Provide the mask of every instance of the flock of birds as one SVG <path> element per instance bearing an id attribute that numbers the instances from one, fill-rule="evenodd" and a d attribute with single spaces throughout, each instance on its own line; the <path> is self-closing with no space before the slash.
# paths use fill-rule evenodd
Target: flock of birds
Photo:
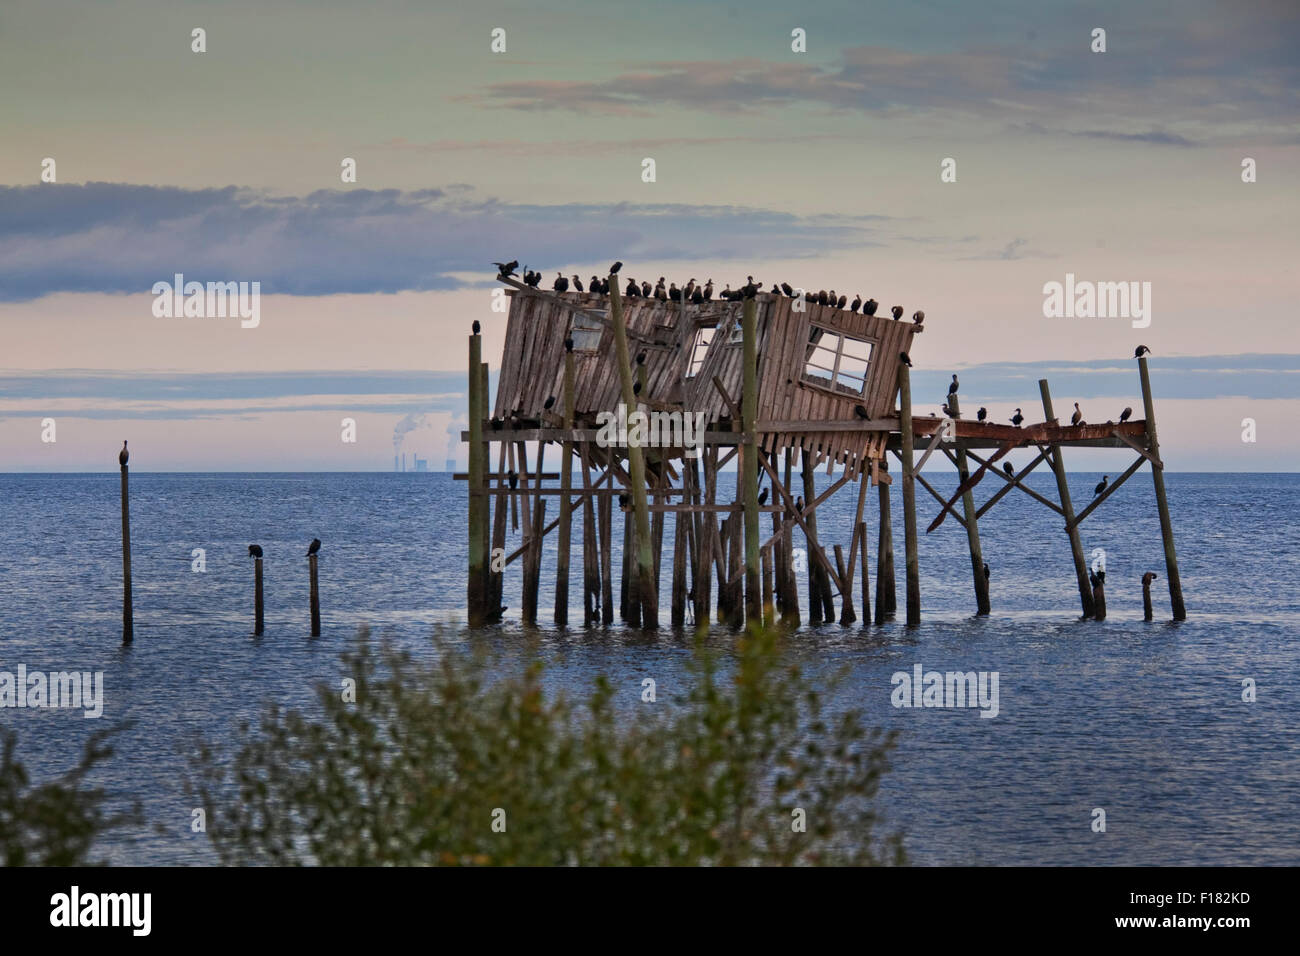
<path id="1" fill-rule="evenodd" d="M 749 275 L 745 285 L 733 291 L 728 283 L 718 292 L 711 278 L 701 285 L 693 276 L 683 288 L 661 276 L 653 286 L 648 282 L 628 277 L 621 293 L 628 298 L 644 298 L 675 302 L 689 302 L 697 305 L 712 301 L 716 295 L 721 301 L 737 301 L 753 297 L 764 291 L 762 282 Z M 768 291 L 772 295 L 796 298 L 802 295 L 806 301 L 823 306 L 874 316 L 880 304 L 872 297 L 864 301 L 859 293 L 850 303 L 847 296 L 823 289 L 815 293 L 794 287 L 785 282 L 773 283 Z M 571 291 L 609 295 L 610 279 L 592 275 L 586 287 L 578 275 L 566 276 L 558 271 L 551 284 L 552 291 L 561 293 Z M 518 259 L 507 262 L 494 262 L 500 278 L 515 277 L 519 266 Z M 532 288 L 539 288 L 544 276 L 526 266 L 520 281 Z M 911 315 L 913 323 L 919 326 L 924 322 L 925 312 L 918 310 Z M 895 320 L 901 320 L 905 311 L 902 306 L 893 306 L 890 313 Z M 617 261 L 609 269 L 610 276 L 617 276 L 623 264 Z"/>

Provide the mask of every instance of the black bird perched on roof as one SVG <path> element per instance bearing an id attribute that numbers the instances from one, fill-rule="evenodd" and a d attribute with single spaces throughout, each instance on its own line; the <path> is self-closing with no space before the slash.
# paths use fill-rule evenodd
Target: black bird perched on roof
<path id="1" fill-rule="evenodd" d="M 741 290 L 742 298 L 747 299 L 753 299 L 761 291 L 761 287 L 754 283 L 751 283 Z"/>
<path id="2" fill-rule="evenodd" d="M 557 292 L 564 292 L 568 290 L 569 286 L 569 280 L 560 273 L 557 272 L 557 277 L 553 284 L 553 290 Z"/>
<path id="3" fill-rule="evenodd" d="M 621 261 L 617 261 L 610 267 L 609 272 L 611 274 L 617 274 L 622 267 L 623 263 Z"/>
<path id="4" fill-rule="evenodd" d="M 550 410 L 555 404 L 556 399 L 554 395 L 549 395 L 544 404 L 544 410 Z"/>
<path id="5" fill-rule="evenodd" d="M 906 352 L 900 352 L 899 357 L 904 364 L 910 368 L 913 367 L 910 358 Z"/>
<path id="6" fill-rule="evenodd" d="M 1131 416 L 1133 411 L 1132 407 L 1125 407 L 1121 413 L 1119 421 L 1122 423 L 1127 422 Z"/>
<path id="7" fill-rule="evenodd" d="M 874 316 L 878 308 L 878 302 L 873 298 L 866 301 L 863 306 L 863 313 L 870 316 Z"/>
<path id="8" fill-rule="evenodd" d="M 795 297 L 795 289 L 786 282 L 781 282 L 781 288 L 785 295 L 792 298 Z"/>
<path id="9" fill-rule="evenodd" d="M 667 301 L 668 297 L 665 284 L 665 278 L 660 276 L 654 290 L 654 298 L 661 301 Z"/>
<path id="10" fill-rule="evenodd" d="M 583 285 L 578 275 L 575 273 L 572 277 L 572 285 L 575 290 L 580 293 L 584 291 Z"/>
<path id="11" fill-rule="evenodd" d="M 518 474 L 512 467 L 507 474 L 507 478 L 509 486 L 512 490 L 517 488 L 518 482 Z"/>
<path id="12" fill-rule="evenodd" d="M 768 498 L 769 489 L 765 486 L 760 492 L 757 500 L 759 505 L 761 506 L 765 504 Z"/>
<path id="13" fill-rule="evenodd" d="M 704 287 L 702 295 L 704 300 L 708 301 L 712 300 L 714 292 L 714 284 L 711 278 L 707 280 L 707 281 Z"/>
<path id="14" fill-rule="evenodd" d="M 1150 349 L 1144 345 L 1139 345 L 1135 348 L 1134 357 L 1137 358 L 1141 358 L 1145 354 L 1150 353 Z"/>
<path id="15" fill-rule="evenodd" d="M 840 310 L 844 309 L 847 303 L 847 295 L 840 295 L 836 301 L 836 308 Z"/>
<path id="16" fill-rule="evenodd" d="M 564 341 L 564 345 L 566 352 L 572 352 L 574 347 L 574 342 L 572 337 L 567 337 Z"/>
<path id="17" fill-rule="evenodd" d="M 601 293 L 601 279 L 597 276 L 593 275 L 590 280 L 589 289 L 592 293 Z"/>
<path id="18" fill-rule="evenodd" d="M 778 285 L 774 282 L 770 292 L 771 295 L 779 297 L 781 295 L 781 291 Z"/>
<path id="19" fill-rule="evenodd" d="M 472 331 L 474 335 L 480 334 L 481 330 L 481 323 L 477 319 L 472 322 Z"/>
<path id="20" fill-rule="evenodd" d="M 987 417 L 987 411 L 986 407 L 980 407 L 977 412 L 977 420 L 981 422 L 985 421 Z"/>
<path id="21" fill-rule="evenodd" d="M 691 297 L 691 302 L 694 304 L 702 304 L 705 300 L 704 292 L 702 287 L 697 286 L 693 291 Z"/>
<path id="22" fill-rule="evenodd" d="M 309 556 L 317 554 L 320 550 L 321 546 L 321 542 L 319 538 L 314 538 L 310 544 L 307 554 Z"/>
<path id="23" fill-rule="evenodd" d="M 958 393 L 959 389 L 959 382 L 957 374 L 952 374 L 952 380 L 948 389 L 948 395 L 953 395 Z"/>
<path id="24" fill-rule="evenodd" d="M 492 263 L 497 266 L 499 270 L 499 277 L 504 278 L 514 275 L 519 264 L 518 260 L 513 260 L 507 263 L 497 262 Z"/>
<path id="25" fill-rule="evenodd" d="M 261 546 L 256 544 L 250 544 L 248 547 L 248 553 L 250 557 L 259 558 L 263 558 L 263 550 Z"/>
<path id="26" fill-rule="evenodd" d="M 1003 468 L 1004 472 L 1009 476 L 1015 478 L 1015 470 L 1013 466 L 1010 462 L 1005 462 Z"/>
<path id="27" fill-rule="evenodd" d="M 824 289 L 817 292 L 816 301 L 818 305 L 825 306 L 829 304 L 829 298 L 827 293 Z"/>
<path id="28" fill-rule="evenodd" d="M 915 326 L 920 326 L 923 324 L 925 317 L 924 311 L 919 310 L 913 313 L 912 319 Z"/>
<path id="29" fill-rule="evenodd" d="M 127 449 L 127 441 L 124 440 L 122 449 L 120 450 L 118 458 L 120 466 L 126 466 L 129 459 L 129 453 Z"/>
<path id="30" fill-rule="evenodd" d="M 535 288 L 539 286 L 542 277 L 540 272 L 526 272 L 524 279 L 525 284 L 530 287 Z"/>
<path id="31" fill-rule="evenodd" d="M 850 304 L 850 312 L 857 313 L 861 307 L 862 301 L 859 293 Z"/>
<path id="32" fill-rule="evenodd" d="M 1015 409 L 1015 415 L 1011 417 L 1010 422 L 1018 428 L 1024 420 L 1020 407 Z"/>
<path id="33" fill-rule="evenodd" d="M 1104 475 L 1102 481 L 1095 486 L 1094 491 L 1094 497 L 1098 496 L 1106 489 L 1108 482 L 1108 475 Z"/>
<path id="34" fill-rule="evenodd" d="M 668 291 L 668 299 L 675 302 L 682 302 L 682 294 L 680 289 L 676 286 L 675 282 L 672 282 Z"/>
<path id="35" fill-rule="evenodd" d="M 855 414 L 861 419 L 866 420 L 870 420 L 870 417 L 865 407 L 861 404 L 856 404 L 854 407 Z"/>
<path id="36" fill-rule="evenodd" d="M 625 290 L 625 295 L 630 298 L 639 297 L 641 293 L 640 287 L 633 278 L 629 278 Z"/>
<path id="37" fill-rule="evenodd" d="M 904 310 L 902 306 L 897 305 L 891 308 L 891 312 L 894 320 L 898 320 L 902 317 Z"/>

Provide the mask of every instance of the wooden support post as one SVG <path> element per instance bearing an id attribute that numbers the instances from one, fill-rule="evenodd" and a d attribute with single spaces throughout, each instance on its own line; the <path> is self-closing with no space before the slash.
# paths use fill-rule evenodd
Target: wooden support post
<path id="1" fill-rule="evenodd" d="M 639 445 L 633 445 L 627 449 L 635 519 L 637 544 L 636 565 L 640 585 L 639 596 L 643 606 L 639 616 L 642 626 L 648 629 L 656 628 L 658 623 L 657 596 L 653 577 L 650 526 L 648 512 L 645 465 L 643 451 Z M 623 400 L 630 412 L 637 406 L 629 354 L 628 339 L 617 275 L 611 275 L 609 302 L 614 334 L 616 356 L 621 382 Z"/>
<path id="2" fill-rule="evenodd" d="M 496 500 L 492 507 L 492 530 L 490 548 L 488 556 L 489 574 L 488 601 L 486 611 L 487 621 L 499 621 L 503 615 L 504 561 L 500 562 L 500 570 L 493 569 L 498 562 L 494 556 L 505 554 L 507 526 L 507 513 L 515 498 L 505 493 L 508 489 L 508 479 L 506 473 L 506 462 L 509 442 L 499 442 L 497 491 Z"/>
<path id="3" fill-rule="evenodd" d="M 984 573 L 984 563 L 972 488 L 967 488 L 962 495 L 963 508 L 977 607 L 977 615 L 987 615 L 991 613 L 988 580 Z M 957 439 L 955 455 L 959 473 L 959 481 L 964 483 L 969 472 L 964 441 Z M 958 395 L 954 392 L 948 396 L 948 405 L 953 418 L 960 418 L 960 407 Z"/>
<path id="4" fill-rule="evenodd" d="M 1173 530 L 1167 500 L 1164 481 L 1164 468 L 1153 467 L 1152 472 L 1165 555 L 1167 577 L 1174 620 L 1186 620 L 1186 614 L 1176 553 Z M 1138 361 L 1143 397 L 1146 433 L 1149 453 L 1162 462 L 1157 436 L 1153 399 L 1146 356 L 1138 357 Z"/>
<path id="5" fill-rule="evenodd" d="M 798 585 L 793 556 L 793 531 L 796 523 L 786 516 L 781 516 L 781 544 L 785 569 L 785 593 L 782 604 L 783 619 L 793 626 L 799 626 L 801 619 Z"/>
<path id="6" fill-rule="evenodd" d="M 846 584 L 841 594 L 841 605 L 842 609 L 840 619 L 841 625 L 852 624 L 856 619 L 856 614 L 853 607 L 852 588 L 852 579 L 849 573 L 849 566 L 845 563 L 843 548 L 840 544 L 835 544 L 833 547 L 838 575 Z"/>
<path id="7" fill-rule="evenodd" d="M 712 583 L 714 560 L 714 544 L 716 533 L 716 518 L 712 511 L 706 510 L 699 515 L 699 533 L 697 537 L 698 559 L 698 575 L 695 581 L 695 593 L 696 601 L 695 618 L 697 628 L 709 624 L 712 617 Z M 717 446 L 706 446 L 702 453 L 703 457 L 702 465 L 704 478 L 703 503 L 707 508 L 715 504 Z"/>
<path id="8" fill-rule="evenodd" d="M 124 440 L 123 448 L 119 454 L 123 577 L 123 619 L 122 640 L 123 646 L 133 643 L 133 608 L 129 508 L 129 474 L 127 444 Z"/>
<path id="9" fill-rule="evenodd" d="M 612 561 L 612 514 L 614 498 L 612 494 L 601 495 L 599 503 L 600 526 L 599 530 L 601 571 L 601 623 L 607 626 L 614 621 Z"/>
<path id="10" fill-rule="evenodd" d="M 540 584 L 540 572 L 542 545 L 544 535 L 546 502 L 544 498 L 538 497 L 532 508 L 528 547 L 524 557 L 522 607 L 522 622 L 527 625 L 536 625 Z"/>
<path id="11" fill-rule="evenodd" d="M 814 559 L 817 553 L 822 553 L 819 541 L 815 511 L 810 511 L 802 518 L 806 529 L 805 536 L 809 561 L 809 599 L 810 605 L 809 622 L 813 624 L 835 620 L 834 607 L 829 575 L 821 562 Z M 816 480 L 814 459 L 807 449 L 801 451 L 803 494 L 806 504 L 816 500 Z"/>
<path id="12" fill-rule="evenodd" d="M 859 496 L 850 538 L 847 571 L 840 573 L 843 581 L 841 620 L 841 624 L 849 624 L 857 620 L 853 606 L 852 589 L 858 551 L 857 541 L 859 532 L 865 533 L 865 525 L 863 518 L 867 490 L 870 484 L 867 469 L 862 468 L 859 473 Z M 869 619 L 869 603 L 863 614 Z M 865 576 L 866 568 L 864 559 L 863 570 Z"/>
<path id="13" fill-rule="evenodd" d="M 881 480 L 878 487 L 879 509 L 876 609 L 874 621 L 878 625 L 883 624 L 885 617 L 896 612 L 896 584 L 892 538 L 892 523 L 890 501 L 889 483 Z M 887 475 L 888 471 L 888 462 L 882 459 L 879 470 Z"/>
<path id="14" fill-rule="evenodd" d="M 1145 572 L 1142 579 L 1144 615 L 1144 621 L 1149 622 L 1153 620 L 1153 607 L 1151 593 L 1151 584 L 1158 576 L 1153 572 Z"/>
<path id="15" fill-rule="evenodd" d="M 757 434 L 758 385 L 757 380 L 757 340 L 756 297 L 744 299 L 742 314 L 743 360 L 743 388 L 741 397 L 743 424 L 740 468 L 743 484 L 745 551 L 745 610 L 747 623 L 757 623 L 763 620 L 765 599 L 761 591 L 759 504 L 758 500 L 759 448 Z"/>
<path id="16" fill-rule="evenodd" d="M 692 519 L 689 513 L 678 513 L 674 519 L 674 545 L 672 566 L 671 615 L 671 624 L 673 628 L 683 628 L 685 621 L 687 554 L 687 526 Z"/>
<path id="17" fill-rule="evenodd" d="M 468 453 L 468 541 L 467 616 L 470 627 L 482 627 L 487 621 L 487 603 L 486 587 L 488 567 L 487 543 L 488 539 L 488 519 L 484 459 L 480 452 L 483 440 L 483 424 L 487 400 L 482 392 L 481 357 L 481 335 L 476 333 L 469 337 L 468 376 L 468 410 L 470 438 Z M 313 582 L 315 579 L 315 563 L 313 558 Z"/>
<path id="18" fill-rule="evenodd" d="M 584 623 L 589 626 L 598 622 L 600 602 L 600 574 L 595 523 L 595 507 L 592 494 L 592 485 L 590 477 L 590 460 L 587 444 L 583 443 L 579 446 L 583 486 L 585 496 L 583 502 L 583 557 L 584 579 Z"/>
<path id="19" fill-rule="evenodd" d="M 920 604 L 919 561 L 915 501 L 915 477 L 913 459 L 914 444 L 909 367 L 900 360 L 898 364 L 898 379 L 900 398 L 900 424 L 902 455 L 903 502 L 905 530 L 906 622 L 908 627 L 915 627 L 920 625 Z"/>
<path id="20" fill-rule="evenodd" d="M 263 557 L 255 557 L 254 561 L 255 579 L 255 623 L 254 636 L 262 636 L 264 632 L 263 571 Z"/>
<path id="21" fill-rule="evenodd" d="M 319 637 L 321 633 L 318 579 L 318 554 L 308 554 L 310 582 L 310 603 L 311 637 Z"/>
<path id="22" fill-rule="evenodd" d="M 861 598 L 862 606 L 862 619 L 865 627 L 872 619 L 870 589 L 870 579 L 868 563 L 867 524 L 864 520 L 859 526 L 858 538 L 862 570 Z"/>
<path id="23" fill-rule="evenodd" d="M 774 623 L 775 615 L 775 609 L 772 570 L 772 548 L 762 549 L 761 555 L 762 599 L 762 621 L 764 626 L 770 626 Z"/>
<path id="24" fill-rule="evenodd" d="M 557 549 L 556 589 L 554 603 L 554 621 L 557 627 L 566 627 L 568 622 L 568 609 L 571 532 L 571 475 L 573 455 L 572 442 L 563 442 L 561 446 L 561 462 L 560 473 L 561 489 Z M 573 354 L 566 349 L 564 358 L 563 401 L 564 424 L 566 429 L 574 428 L 574 380 L 575 368 Z M 539 476 L 542 471 L 539 463 Z"/>
<path id="25" fill-rule="evenodd" d="M 1091 618 L 1095 611 L 1088 569 L 1078 529 L 1074 522 L 1074 513 L 1068 483 L 1067 475 L 1059 446 L 1052 443 L 1049 447 L 1049 456 L 1056 479 L 1061 508 L 1066 521 L 1066 527 L 1074 563 L 1084 618 Z M 1055 420 L 1050 392 L 1047 380 L 1042 378 L 1039 382 L 1040 391 L 1045 417 L 1049 424 Z"/>
<path id="26" fill-rule="evenodd" d="M 1104 571 L 1092 573 L 1090 577 L 1090 584 L 1092 588 L 1094 605 L 1094 619 L 1099 621 L 1104 619 L 1106 615 L 1106 609 L 1104 589 Z"/>

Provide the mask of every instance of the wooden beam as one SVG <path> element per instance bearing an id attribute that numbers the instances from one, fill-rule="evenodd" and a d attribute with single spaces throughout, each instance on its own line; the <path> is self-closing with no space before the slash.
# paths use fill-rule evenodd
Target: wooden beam
<path id="1" fill-rule="evenodd" d="M 1084 509 L 1075 516 L 1072 522 L 1067 522 L 1067 530 L 1072 527 L 1076 527 L 1106 499 L 1142 466 L 1147 460 L 1145 456 L 1140 456 L 1135 461 L 1115 482 L 1109 484 L 1100 495 L 1095 496 L 1092 502 Z"/>
<path id="2" fill-rule="evenodd" d="M 794 501 L 780 481 L 776 472 L 770 464 L 764 459 L 760 459 L 760 463 L 772 479 L 772 486 L 779 491 L 786 501 L 786 510 L 807 536 L 808 528 L 802 516 L 794 507 Z M 841 585 L 823 550 L 819 547 L 813 549 L 813 554 L 826 570 L 839 589 Z M 812 540 L 816 540 L 814 535 Z"/>
<path id="3" fill-rule="evenodd" d="M 982 517 L 999 500 L 1013 489 L 1018 487 L 1024 491 L 1030 491 L 1027 487 L 1020 484 L 1020 479 L 1024 478 L 1046 459 L 1047 451 L 1040 449 L 1039 454 L 1030 465 L 1014 476 L 1009 476 L 999 469 L 990 469 L 990 473 L 1000 476 L 1006 484 L 976 511 L 976 518 Z M 983 461 L 980 457 L 967 450 L 968 456 L 979 462 Z M 1045 504 L 1059 511 L 1056 505 L 1046 499 L 1042 499 Z"/>

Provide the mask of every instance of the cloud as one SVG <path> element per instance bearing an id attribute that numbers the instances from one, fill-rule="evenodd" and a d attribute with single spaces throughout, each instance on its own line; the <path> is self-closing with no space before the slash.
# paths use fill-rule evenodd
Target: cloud
<path id="1" fill-rule="evenodd" d="M 834 249 L 875 244 L 873 228 L 886 216 L 803 216 L 743 206 L 631 203 L 538 205 L 483 198 L 466 186 L 417 190 L 330 190 L 290 198 L 237 187 L 195 190 L 106 183 L 0 186 L 0 301 L 25 301 L 56 292 L 140 293 L 179 272 L 196 281 L 260 281 L 263 294 L 317 295 L 457 289 L 470 285 L 460 274 L 491 274 L 490 261 L 514 258 L 539 268 L 635 259 L 748 259 L 809 257 Z"/>

